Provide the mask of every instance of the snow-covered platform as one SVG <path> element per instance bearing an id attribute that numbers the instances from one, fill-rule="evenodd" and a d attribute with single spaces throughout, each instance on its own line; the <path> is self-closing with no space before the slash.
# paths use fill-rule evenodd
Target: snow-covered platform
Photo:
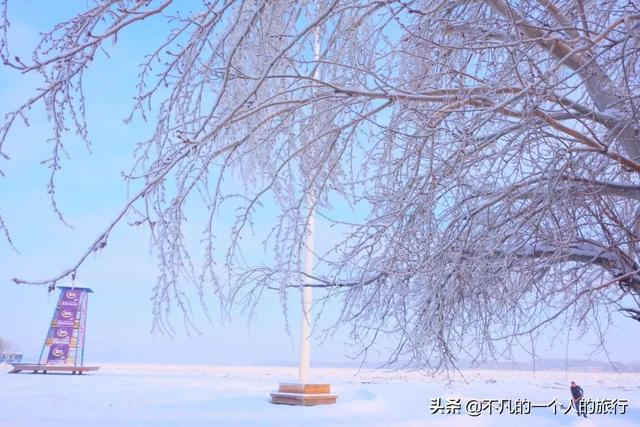
<path id="1" fill-rule="evenodd" d="M 82 375 L 85 372 L 96 371 L 100 368 L 97 366 L 77 366 L 55 365 L 20 363 L 12 363 L 13 369 L 7 373 L 11 374 L 18 373 L 22 371 L 32 371 L 32 373 L 41 373 L 45 374 L 48 372 L 63 372 Z"/>
<path id="2" fill-rule="evenodd" d="M 331 390 L 340 396 L 335 405 L 303 406 L 271 405 L 269 393 L 278 380 L 297 379 L 297 368 L 267 367 L 179 366 L 153 365 L 112 365 L 100 363 L 100 375 L 0 375 L 0 426 L 21 427 L 176 427 L 180 426 L 199 427 L 223 426 L 228 427 L 360 427 L 454 427 L 458 426 L 493 427 L 501 426 L 540 427 L 564 426 L 569 427 L 631 427 L 640 425 L 640 374 L 623 374 L 602 372 L 524 371 L 462 370 L 463 377 L 430 376 L 419 372 L 336 368 L 313 368 L 311 374 L 320 383 L 331 383 Z M 570 395 L 568 387 L 573 379 L 585 389 L 585 397 L 593 399 L 627 399 L 626 414 L 589 415 L 588 419 L 578 418 L 573 411 L 565 412 Z M 526 399 L 537 406 L 527 414 L 497 413 L 503 399 Z M 498 400 L 476 417 L 465 413 L 465 403 L 472 399 L 479 401 Z M 440 398 L 444 410 L 433 414 L 433 400 Z M 455 405 L 447 403 L 460 399 L 462 410 L 456 414 Z M 540 407 L 556 400 L 558 405 Z M 10 365 L 0 365 L 0 369 L 8 369 Z"/>

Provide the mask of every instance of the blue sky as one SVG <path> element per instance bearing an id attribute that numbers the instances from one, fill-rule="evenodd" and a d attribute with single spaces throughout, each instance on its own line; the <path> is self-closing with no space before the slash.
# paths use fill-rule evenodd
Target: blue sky
<path id="1" fill-rule="evenodd" d="M 91 154 L 75 135 L 65 137 L 70 159 L 65 161 L 57 183 L 57 202 L 73 230 L 60 223 L 52 209 L 46 191 L 49 170 L 38 163 L 49 155 L 50 145 L 46 142 L 50 128 L 41 107 L 31 110 L 29 127 L 18 125 L 11 133 L 5 150 L 12 160 L 0 162 L 0 167 L 7 177 L 0 179 L 0 206 L 19 253 L 0 240 L 0 336 L 8 338 L 27 359 L 37 358 L 57 297 L 41 287 L 17 286 L 10 281 L 14 277 L 37 279 L 52 276 L 75 261 L 124 203 L 128 195 L 120 173 L 130 168 L 136 142 L 146 137 L 152 130 L 151 124 L 140 121 L 125 126 L 123 119 L 129 112 L 139 63 L 152 42 L 161 39 L 162 21 L 157 21 L 136 32 L 123 33 L 109 52 L 111 59 L 97 58 L 87 76 L 88 122 L 93 145 Z M 112 235 L 106 250 L 91 256 L 80 271 L 79 283 L 96 291 L 90 296 L 87 339 L 87 360 L 129 362 L 235 364 L 297 363 L 298 297 L 292 291 L 290 305 L 291 339 L 284 330 L 285 322 L 277 295 L 267 294 L 258 308 L 255 322 L 249 323 L 245 313 L 235 310 L 231 319 L 222 324 L 214 297 L 210 295 L 211 323 L 196 309 L 196 322 L 202 333 L 189 336 L 182 332 L 179 315 L 174 322 L 177 333 L 173 338 L 151 333 L 152 316 L 150 299 L 157 275 L 154 257 L 149 252 L 149 237 L 146 231 L 121 224 Z M 59 19 L 70 16 L 83 1 L 23 1 L 10 2 L 12 48 L 24 57 L 30 57 L 29 49 L 38 40 L 38 32 L 46 29 Z M 1 111 L 8 112 L 34 93 L 39 80 L 0 67 Z M 610 356 L 613 360 L 636 361 L 633 340 L 627 339 L 638 331 L 632 320 L 620 319 L 611 332 Z M 313 344 L 311 362 L 346 362 L 350 353 L 346 331 L 340 331 L 332 341 Z M 586 337 L 571 345 L 571 358 L 585 358 L 594 344 L 595 337 Z M 564 358 L 565 346 L 541 345 L 542 354 L 554 358 Z M 259 258 L 261 248 L 256 245 L 245 249 Z M 329 309 L 320 326 L 327 326 L 334 308 Z M 393 344 L 382 340 L 381 348 Z M 325 240 L 330 233 L 319 232 Z M 330 243 L 320 241 L 319 247 Z"/>
<path id="2" fill-rule="evenodd" d="M 73 263 L 127 200 L 127 191 L 120 174 L 131 166 L 135 144 L 152 132 L 152 124 L 140 121 L 124 126 L 123 119 L 129 112 L 139 63 L 151 41 L 157 38 L 150 29 L 161 31 L 162 22 L 156 21 L 139 32 L 123 34 L 109 52 L 111 59 L 97 58 L 93 68 L 87 72 L 87 115 L 93 144 L 90 153 L 79 138 L 71 133 L 64 138 L 70 159 L 65 159 L 57 180 L 57 202 L 72 230 L 59 221 L 52 209 L 46 190 L 48 170 L 38 163 L 49 155 L 50 145 L 46 142 L 50 129 L 43 108 L 33 108 L 29 127 L 18 125 L 11 133 L 5 151 L 12 158 L 0 165 L 6 176 L 0 183 L 3 215 L 19 253 L 10 248 L 6 242 L 0 242 L 0 335 L 11 340 L 15 348 L 29 359 L 38 356 L 58 293 L 50 294 L 43 287 L 17 286 L 10 281 L 14 277 L 35 279 L 49 277 Z M 284 331 L 285 321 L 277 295 L 267 293 L 257 310 L 258 316 L 250 323 L 245 312 L 236 309 L 231 320 L 223 323 L 214 296 L 210 294 L 211 323 L 203 316 L 194 293 L 195 320 L 201 334 L 185 335 L 180 315 L 176 315 L 173 324 L 177 332 L 173 337 L 151 332 L 152 317 L 150 300 L 157 273 L 155 260 L 149 252 L 149 236 L 145 229 L 127 227 L 124 223 L 110 237 L 107 249 L 90 257 L 79 273 L 78 283 L 92 288 L 96 293 L 90 296 L 87 339 L 87 359 L 104 361 L 243 364 L 281 362 L 297 363 L 298 295 L 292 294 L 290 307 L 291 337 Z M 57 20 L 70 16 L 76 8 L 72 1 L 53 2 L 27 1 L 10 4 L 12 49 L 22 57 L 29 58 L 29 48 L 37 42 L 38 34 Z M 37 77 L 24 76 L 6 69 L 0 69 L 0 80 L 3 96 L 0 102 L 3 112 L 9 111 L 34 93 L 39 84 Z M 315 344 L 311 360 L 333 362 L 345 361 L 344 334 L 339 334 L 332 343 Z M 258 244 L 245 248 L 245 253 L 261 256 Z"/>

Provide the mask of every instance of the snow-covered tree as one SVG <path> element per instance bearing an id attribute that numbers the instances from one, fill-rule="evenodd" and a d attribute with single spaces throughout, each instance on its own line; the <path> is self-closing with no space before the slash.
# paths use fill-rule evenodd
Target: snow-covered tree
<path id="1" fill-rule="evenodd" d="M 1 337 L 0 338 L 0 354 L 3 353 L 8 352 L 11 348 L 10 342 L 8 340 Z"/>
<path id="2" fill-rule="evenodd" d="M 265 288 L 276 289 L 285 297 L 287 288 L 301 286 L 300 263 L 310 206 L 344 232 L 329 253 L 317 253 L 318 273 L 312 283 L 343 309 L 335 324 L 347 324 L 365 352 L 381 333 L 395 336 L 398 347 L 389 355 L 421 366 L 442 367 L 459 357 L 479 359 L 517 344 L 528 347 L 546 327 L 592 329 L 604 335 L 615 311 L 639 319 L 640 138 L 637 113 L 640 78 L 640 4 L 634 1 L 597 0 L 377 1 L 247 1 L 93 0 L 89 8 L 45 33 L 30 59 L 11 55 L 10 14 L 5 1 L 2 52 L 5 65 L 24 73 L 40 74 L 43 83 L 23 105 L 7 115 L 0 143 L 8 143 L 12 126 L 37 102 L 46 106 L 53 129 L 50 190 L 55 201 L 55 177 L 68 128 L 88 140 L 92 132 L 84 119 L 83 75 L 97 56 L 105 56 L 120 33 L 160 20 L 167 21 L 167 34 L 158 34 L 157 49 L 143 54 L 131 121 L 153 116 L 155 132 L 139 144 L 129 185 L 137 191 L 76 264 L 57 276 L 37 283 L 51 286 L 77 271 L 89 254 L 105 245 L 112 229 L 128 217 L 151 231 L 159 262 L 159 281 L 155 289 L 157 317 L 173 303 L 184 305 L 183 282 L 213 287 L 225 304 L 241 299 L 250 306 Z M 245 265 L 236 255 L 260 203 L 276 200 L 280 213 L 265 245 L 273 255 L 272 265 Z M 210 214 L 203 228 L 203 269 L 196 268 L 183 230 L 187 200 Z M 223 263 L 232 280 L 219 280 L 215 270 L 217 214 L 238 213 Z M 347 200 L 359 214 L 348 221 L 331 217 L 331 201 Z M 314 34 L 322 38 L 319 58 L 314 58 Z"/>

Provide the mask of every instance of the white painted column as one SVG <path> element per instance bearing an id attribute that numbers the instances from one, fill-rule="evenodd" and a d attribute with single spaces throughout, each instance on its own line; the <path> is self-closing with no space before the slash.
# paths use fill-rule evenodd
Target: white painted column
<path id="1" fill-rule="evenodd" d="M 313 274 L 313 261 L 314 238 L 315 216 L 313 211 L 310 211 L 307 226 L 307 230 L 305 246 L 304 271 L 307 275 L 303 276 L 303 282 L 304 286 L 302 292 L 302 310 L 301 323 L 300 346 L 299 379 L 299 383 L 308 383 L 309 379 L 310 359 L 311 327 L 312 286 L 311 288 L 312 279 L 309 276 Z M 313 197 L 307 194 L 307 204 L 311 210 L 314 203 Z"/>
<path id="2" fill-rule="evenodd" d="M 303 279 L 302 302 L 302 313 L 300 343 L 299 380 L 300 384 L 309 382 L 311 331 L 312 333 L 311 321 L 312 291 L 311 285 L 314 265 L 313 261 L 315 216 L 314 211 L 315 199 L 312 194 L 306 193 L 306 202 L 309 209 L 309 216 L 307 224 L 305 247 L 304 268 L 305 275 Z M 314 58 L 316 62 L 316 68 L 314 74 L 314 79 L 319 79 L 320 37 L 320 28 L 316 27 L 314 33 L 315 37 L 314 48 Z"/>

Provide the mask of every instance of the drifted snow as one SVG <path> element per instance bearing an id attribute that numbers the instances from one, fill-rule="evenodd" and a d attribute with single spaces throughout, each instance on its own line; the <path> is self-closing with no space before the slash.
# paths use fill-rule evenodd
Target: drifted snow
<path id="1" fill-rule="evenodd" d="M 640 424 L 640 374 L 625 374 L 590 372 L 582 373 L 481 370 L 463 372 L 466 382 L 458 376 L 449 382 L 445 376 L 430 377 L 419 373 L 403 371 L 362 370 L 339 368 L 312 369 L 313 381 L 329 382 L 339 397 L 336 405 L 309 407 L 296 407 L 269 404 L 269 393 L 277 388 L 279 382 L 293 381 L 298 372 L 293 368 L 136 365 L 103 365 L 98 373 L 80 376 L 62 375 L 0 374 L 0 426 L 22 427 L 125 426 L 405 426 L 566 426 L 583 427 L 594 426 L 629 427 Z M 465 415 L 430 415 L 431 398 L 461 397 L 463 401 L 470 399 L 527 399 L 533 402 L 549 402 L 556 398 L 566 405 L 569 397 L 568 385 L 571 380 L 578 381 L 590 398 L 626 399 L 630 402 L 626 415 L 593 415 L 588 419 L 578 418 L 575 413 L 554 415 L 550 409 L 533 409 L 531 415 L 481 415 L 476 418 Z"/>

